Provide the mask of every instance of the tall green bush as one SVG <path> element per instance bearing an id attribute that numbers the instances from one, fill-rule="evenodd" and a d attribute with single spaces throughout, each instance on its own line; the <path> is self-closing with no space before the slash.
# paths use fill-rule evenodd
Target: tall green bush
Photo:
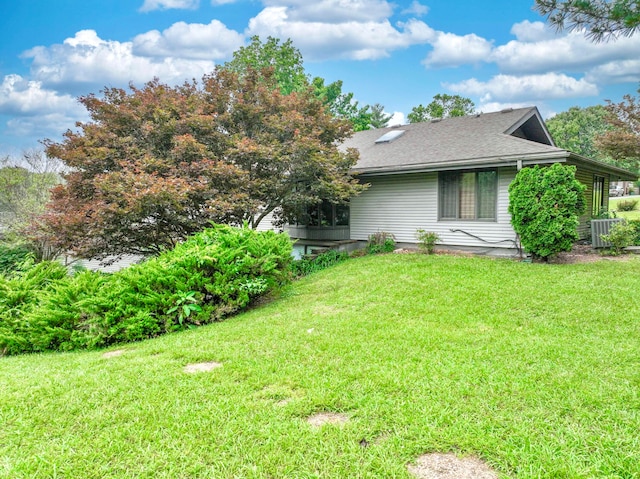
<path id="1" fill-rule="evenodd" d="M 257 232 L 251 229 L 217 225 L 192 237 L 172 250 L 111 275 L 87 271 L 68 277 L 62 267 L 63 275 L 45 291 L 24 298 L 25 310 L 12 317 L 0 302 L 0 351 L 9 354 L 32 351 L 59 350 L 100 347 L 114 343 L 133 341 L 218 320 L 247 306 L 254 299 L 289 281 L 292 246 L 288 235 L 269 232 Z"/>
<path id="2" fill-rule="evenodd" d="M 546 260 L 551 256 L 563 251 L 569 251 L 578 238 L 577 228 L 579 223 L 579 215 L 585 212 L 585 199 L 584 192 L 586 187 L 575 178 L 575 166 L 557 164 L 547 167 L 534 166 L 521 169 L 509 187 L 509 211 L 514 229 L 519 236 L 523 247 L 535 258 Z"/>

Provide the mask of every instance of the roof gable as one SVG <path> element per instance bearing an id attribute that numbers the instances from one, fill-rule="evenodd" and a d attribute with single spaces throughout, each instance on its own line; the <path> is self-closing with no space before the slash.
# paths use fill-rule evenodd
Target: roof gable
<path id="1" fill-rule="evenodd" d="M 520 121 L 517 122 L 508 129 L 504 133 L 512 136 L 552 146 L 556 146 L 545 124 L 536 108 L 532 108 L 529 113 L 523 116 Z"/>

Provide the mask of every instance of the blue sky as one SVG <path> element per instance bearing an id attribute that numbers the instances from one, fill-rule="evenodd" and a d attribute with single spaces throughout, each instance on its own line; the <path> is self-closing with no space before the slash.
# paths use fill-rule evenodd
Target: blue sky
<path id="1" fill-rule="evenodd" d="M 640 79 L 640 34 L 601 44 L 590 43 L 582 33 L 556 33 L 545 26 L 543 18 L 533 10 L 533 0 L 147 0 L 27 0 L 17 1 L 0 0 L 0 157 L 39 147 L 38 139 L 57 139 L 77 121 L 87 121 L 86 113 L 76 100 L 77 96 L 99 92 L 104 86 L 125 87 L 131 82 L 139 86 L 156 76 L 165 83 L 174 84 L 201 76 L 232 57 L 232 52 L 254 35 L 291 39 L 302 53 L 308 73 L 330 81 L 344 80 L 344 90 L 353 92 L 361 104 L 380 103 L 401 122 L 415 105 L 428 103 L 436 93 L 458 94 L 471 98 L 479 111 L 489 112 L 508 107 L 537 105 L 545 118 L 575 105 L 586 106 L 603 103 L 606 98 L 619 102 L 625 93 L 636 94 Z"/>

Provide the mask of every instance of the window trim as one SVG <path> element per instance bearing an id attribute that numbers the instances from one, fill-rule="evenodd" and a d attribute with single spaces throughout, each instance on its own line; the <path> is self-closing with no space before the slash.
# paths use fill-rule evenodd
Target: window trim
<path id="1" fill-rule="evenodd" d="M 498 168 L 485 168 L 487 169 L 459 170 L 450 170 L 438 172 L 437 208 L 437 220 L 444 222 L 470 222 L 497 223 L 498 219 L 499 185 L 500 174 Z M 481 191 L 478 185 L 479 179 L 479 174 L 485 172 L 495 172 L 495 180 L 494 191 L 495 195 L 494 214 L 494 218 L 478 218 L 479 210 L 479 196 Z M 475 212 L 475 218 L 461 218 L 460 213 L 460 184 L 462 180 L 462 176 L 467 173 L 473 173 L 475 181 L 475 198 L 474 202 Z M 444 201 L 443 200 L 443 183 L 446 177 L 453 177 L 456 176 L 457 185 L 455 210 L 457 211 L 456 217 L 447 217 L 443 216 Z"/>

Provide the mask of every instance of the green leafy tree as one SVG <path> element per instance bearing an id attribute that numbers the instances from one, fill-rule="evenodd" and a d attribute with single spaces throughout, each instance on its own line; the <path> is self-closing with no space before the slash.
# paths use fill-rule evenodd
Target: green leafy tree
<path id="1" fill-rule="evenodd" d="M 386 114 L 384 111 L 384 106 L 376 102 L 371 108 L 370 124 L 372 128 L 384 128 L 388 126 L 388 124 L 392 117 L 392 115 Z"/>
<path id="2" fill-rule="evenodd" d="M 579 30 L 586 29 L 589 37 L 598 42 L 620 35 L 629 36 L 636 32 L 640 23 L 640 3 L 636 0 L 535 0 L 535 7 L 542 15 L 546 15 L 550 24 L 560 30 L 566 29 L 573 30 Z"/>
<path id="3" fill-rule="evenodd" d="M 23 244 L 32 251 L 37 260 L 51 259 L 57 256 L 57 250 L 51 247 L 47 239 L 48 234 L 40 219 L 50 198 L 50 191 L 56 185 L 62 182 L 60 162 L 46 157 L 41 150 L 31 150 L 23 153 L 21 160 L 17 163 L 8 158 L 0 160 L 0 231 L 9 242 Z"/>
<path id="4" fill-rule="evenodd" d="M 433 101 L 426 106 L 421 104 L 416 107 L 412 108 L 412 110 L 408 115 L 408 119 L 410 123 L 416 123 L 429 121 L 435 119 L 439 119 L 451 117 L 457 117 L 469 115 L 475 113 L 475 105 L 472 100 L 458 95 L 438 94 L 433 97 Z"/>
<path id="5" fill-rule="evenodd" d="M 234 52 L 232 60 L 224 64 L 224 68 L 228 69 L 242 76 L 249 69 L 260 71 L 268 67 L 273 69 L 277 84 L 281 92 L 286 95 L 295 92 L 299 92 L 309 87 L 309 80 L 304 68 L 302 55 L 298 49 L 293 46 L 293 42 L 289 39 L 282 43 L 276 38 L 269 36 L 263 44 L 259 36 L 253 36 L 249 45 L 241 48 Z"/>
<path id="6" fill-rule="evenodd" d="M 56 244 L 83 257 L 101 258 L 109 255 L 158 253 L 214 222 L 232 224 L 247 222 L 256 227 L 267 214 L 276 211 L 281 221 L 286 221 L 322 199 L 345 201 L 362 189 L 349 172 L 357 160 L 357 151 L 339 151 L 337 145 L 353 133 L 350 123 L 332 117 L 309 89 L 282 95 L 273 69 L 258 70 L 247 68 L 241 75 L 226 68 L 220 68 L 203 78 L 201 87 L 195 81 L 178 87 L 170 87 L 155 80 L 138 89 L 132 86 L 130 92 L 114 88 L 106 89 L 102 98 L 91 95 L 79 99 L 89 112 L 91 121 L 79 124 L 79 132 L 67 131 L 62 142 L 46 141 L 47 154 L 62 160 L 69 168 L 65 184 L 55 188 L 46 219 L 55 236 Z"/>
<path id="7" fill-rule="evenodd" d="M 596 139 L 612 128 L 607 119 L 609 114 L 603 104 L 584 108 L 572 107 L 568 110 L 558 114 L 546 121 L 547 127 L 557 146 L 583 156 L 594 159 L 604 161 L 611 160 L 596 144 Z"/>
<path id="8" fill-rule="evenodd" d="M 369 104 L 361 108 L 358 101 L 354 100 L 354 93 L 343 93 L 342 90 L 343 83 L 340 79 L 327 85 L 322 77 L 315 77 L 312 81 L 312 86 L 314 93 L 333 115 L 337 118 L 348 120 L 353 126 L 354 131 L 369 130 L 372 116 Z"/>
<path id="9" fill-rule="evenodd" d="M 371 111 L 368 105 L 362 106 L 354 99 L 354 93 L 342 93 L 343 82 L 339 80 L 326 85 L 324 79 L 315 76 L 312 81 L 304 69 L 303 58 L 300 52 L 289 39 L 282 43 L 277 38 L 269 37 L 263 43 L 259 36 L 253 36 L 248 46 L 242 47 L 234 53 L 232 60 L 224 64 L 224 68 L 232 71 L 242 76 L 249 70 L 273 69 L 276 80 L 276 86 L 283 94 L 287 95 L 293 92 L 301 92 L 309 88 L 313 90 L 315 94 L 335 117 L 347 120 L 351 122 L 355 131 L 361 131 L 369 128 L 371 117 Z"/>
<path id="10" fill-rule="evenodd" d="M 578 237 L 577 228 L 579 224 L 579 216 L 584 213 L 586 204 L 584 193 L 586 187 L 575 178 L 575 167 L 558 163 L 543 168 L 538 165 L 521 169 L 509 187 L 509 203 L 508 210 L 511 215 L 511 223 L 523 246 L 534 258 L 546 260 L 557 253 L 570 250 Z"/>
<path id="11" fill-rule="evenodd" d="M 609 102 L 606 108 L 609 114 L 607 118 L 611 128 L 596 139 L 596 146 L 614 159 L 618 165 L 633 171 L 640 173 L 640 104 L 637 98 L 630 95 L 625 95 L 623 101 L 619 103 Z"/>

